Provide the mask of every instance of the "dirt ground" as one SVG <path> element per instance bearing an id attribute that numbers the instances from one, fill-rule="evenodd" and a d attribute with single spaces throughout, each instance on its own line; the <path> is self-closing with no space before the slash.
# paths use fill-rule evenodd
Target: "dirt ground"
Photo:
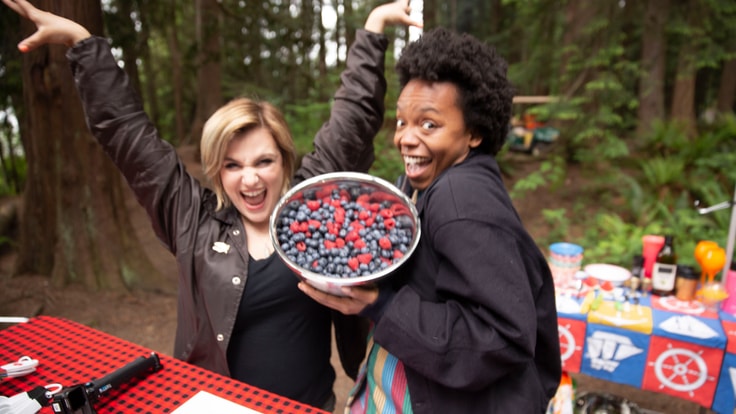
<path id="1" fill-rule="evenodd" d="M 11 278 L 14 256 L 11 252 L 0 256 L 0 316 L 24 316 L 29 317 L 42 314 L 67 318 L 141 345 L 163 354 L 171 355 L 173 351 L 173 340 L 175 328 L 176 298 L 174 294 L 159 294 L 147 292 L 114 293 L 106 292 L 89 292 L 79 287 L 71 286 L 61 289 L 52 289 L 46 278 L 39 276 L 26 276 Z M 581 374 L 574 375 L 578 388 L 578 392 L 591 391 L 611 393 L 628 399 L 644 409 L 664 413 L 707 413 L 711 412 L 693 403 L 662 394 L 649 392 L 632 387 L 599 380 Z M 543 234 L 546 230 L 539 208 L 554 206 L 569 206 L 573 199 L 574 189 L 579 187 L 580 175 L 572 168 L 570 176 L 564 187 L 555 192 L 537 191 L 533 196 L 514 202 L 532 236 Z M 157 268 L 175 281 L 176 265 L 172 257 L 159 243 L 152 234 L 147 217 L 131 197 L 129 203 L 133 224 Z M 335 388 L 338 399 L 337 412 L 352 384 L 336 363 L 338 378 Z M 519 178 L 535 167 L 536 161 L 519 155 L 513 159 Z M 179 151 L 195 174 L 199 171 L 192 147 Z"/>

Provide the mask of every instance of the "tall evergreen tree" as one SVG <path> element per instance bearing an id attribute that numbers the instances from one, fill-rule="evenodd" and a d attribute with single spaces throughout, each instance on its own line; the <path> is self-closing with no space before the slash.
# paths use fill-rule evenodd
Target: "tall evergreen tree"
<path id="1" fill-rule="evenodd" d="M 27 182 L 16 272 L 50 275 L 56 285 L 75 283 L 98 289 L 127 289 L 137 287 L 161 289 L 166 285 L 166 278 L 156 272 L 139 243 L 131 226 L 122 182 L 118 171 L 101 150 L 89 133 L 67 61 L 65 47 L 56 45 L 43 47 L 23 55 L 24 108 L 24 147 L 27 154 L 29 173 Z M 92 34 L 102 35 L 102 14 L 99 2 L 62 2 L 40 0 L 36 6 L 76 21 L 88 28 Z M 24 20 L 23 37 L 35 31 L 35 26 Z"/>

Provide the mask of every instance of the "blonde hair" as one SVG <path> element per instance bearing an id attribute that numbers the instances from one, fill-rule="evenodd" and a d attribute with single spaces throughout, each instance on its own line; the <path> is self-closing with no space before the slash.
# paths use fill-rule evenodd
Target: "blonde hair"
<path id="1" fill-rule="evenodd" d="M 203 172 L 210 182 L 217 197 L 217 211 L 229 205 L 230 201 L 225 193 L 220 176 L 220 172 L 228 146 L 233 138 L 254 128 L 262 127 L 270 131 L 281 153 L 284 172 L 284 182 L 282 186 L 282 195 L 288 191 L 295 168 L 296 158 L 296 151 L 291 133 L 281 112 L 270 103 L 243 98 L 236 98 L 220 108 L 210 117 L 204 125 L 200 147 Z"/>

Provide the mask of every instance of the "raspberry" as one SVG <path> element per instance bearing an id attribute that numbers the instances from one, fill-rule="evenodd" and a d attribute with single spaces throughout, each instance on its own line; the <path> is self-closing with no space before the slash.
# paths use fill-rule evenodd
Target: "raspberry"
<path id="1" fill-rule="evenodd" d="M 359 265 L 359 260 L 356 258 L 349 258 L 347 262 L 348 266 L 354 271 L 358 269 Z"/>
<path id="2" fill-rule="evenodd" d="M 348 232 L 345 238 L 345 240 L 350 242 L 354 242 L 360 238 L 360 237 L 357 231 L 353 230 L 349 232 Z"/>
<path id="3" fill-rule="evenodd" d="M 314 211 L 318 210 L 320 208 L 321 204 L 319 200 L 308 200 L 306 203 L 309 210 Z"/>
<path id="4" fill-rule="evenodd" d="M 387 250 L 391 249 L 392 245 L 391 241 L 386 237 L 381 237 L 383 238 L 379 239 L 379 245 L 382 249 Z"/>
<path id="5" fill-rule="evenodd" d="M 367 264 L 371 262 L 373 258 L 373 255 L 370 253 L 363 253 L 365 254 L 360 254 L 357 256 L 357 260 L 362 264 Z"/>
<path id="6" fill-rule="evenodd" d="M 298 221 L 294 221 L 290 224 L 289 229 L 292 233 L 296 233 L 300 232 L 299 227 L 300 229 L 299 223 Z"/>
<path id="7" fill-rule="evenodd" d="M 384 226 L 389 230 L 393 229 L 395 227 L 396 223 L 395 219 L 391 218 L 389 218 L 384 220 Z"/>
<path id="8" fill-rule="evenodd" d="M 338 223 L 344 223 L 345 221 L 345 214 L 346 216 L 345 210 L 341 207 L 336 207 L 335 210 L 333 217 L 335 222 Z"/>

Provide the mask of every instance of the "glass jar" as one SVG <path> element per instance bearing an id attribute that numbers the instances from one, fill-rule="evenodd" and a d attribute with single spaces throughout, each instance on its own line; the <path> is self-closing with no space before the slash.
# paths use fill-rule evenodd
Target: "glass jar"
<path id="1" fill-rule="evenodd" d="M 627 280 L 628 286 L 632 292 L 640 292 L 642 288 L 642 279 L 644 276 L 644 259 L 642 255 L 634 255 L 632 261 L 631 274 L 631 278 Z"/>

